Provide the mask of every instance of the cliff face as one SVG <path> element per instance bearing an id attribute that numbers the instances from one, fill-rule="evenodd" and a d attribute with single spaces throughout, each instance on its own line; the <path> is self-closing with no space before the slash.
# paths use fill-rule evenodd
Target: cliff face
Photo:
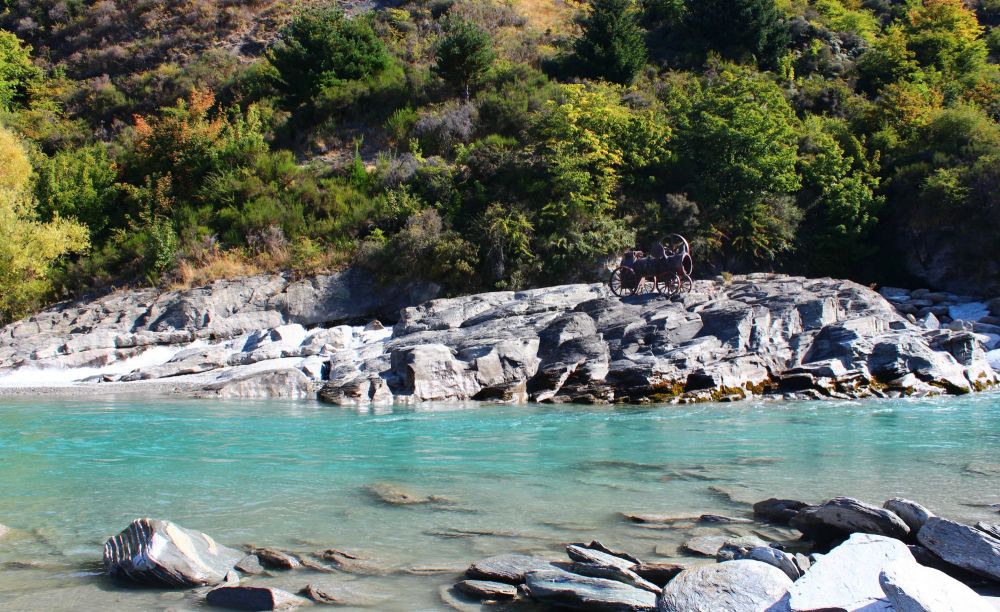
<path id="1" fill-rule="evenodd" d="M 380 291 L 359 274 L 348 273 L 293 282 L 278 275 L 227 281 L 184 293 L 122 292 L 88 304 L 64 305 L 0 330 L 0 379 L 9 385 L 58 379 L 78 381 L 71 389 L 101 392 L 140 390 L 146 385 L 198 395 L 234 397 L 314 397 L 340 404 L 441 400 L 607 402 L 735 400 L 764 395 L 803 398 L 840 398 L 911 394 L 963 393 L 997 384 L 999 378 L 987 362 L 983 336 L 966 330 L 926 329 L 903 318 L 882 296 L 853 282 L 770 275 L 738 277 L 729 282 L 697 281 L 692 292 L 672 301 L 657 295 L 616 298 L 602 285 L 569 285 L 518 292 L 498 292 L 424 302 L 434 288 Z M 373 317 L 398 321 L 392 329 L 329 326 Z"/>

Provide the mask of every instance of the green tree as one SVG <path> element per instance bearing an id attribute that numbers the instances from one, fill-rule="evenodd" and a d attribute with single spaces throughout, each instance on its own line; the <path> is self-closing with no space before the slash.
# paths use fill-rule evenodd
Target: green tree
<path id="1" fill-rule="evenodd" d="M 869 159 L 862 142 L 852 134 L 844 121 L 812 116 L 805 121 L 799 151 L 802 190 L 798 194 L 798 202 L 805 215 L 798 237 L 798 251 L 802 257 L 801 262 L 813 273 L 842 276 L 855 272 L 855 266 L 876 250 L 870 237 L 877 220 L 876 215 L 884 203 L 884 197 L 877 194 L 880 182 L 878 176 L 878 158 Z"/>
<path id="2" fill-rule="evenodd" d="M 592 0 L 589 12 L 581 21 L 582 34 L 574 41 L 574 59 L 582 75 L 601 78 L 621 84 L 630 82 L 645 64 L 647 57 L 644 31 L 639 23 L 640 13 L 634 0 Z"/>
<path id="3" fill-rule="evenodd" d="M 296 17 L 281 33 L 279 41 L 268 50 L 267 59 L 277 72 L 276 85 L 292 104 L 300 104 L 313 98 L 321 89 L 341 81 L 364 79 L 378 74 L 389 65 L 389 57 L 384 44 L 374 32 L 369 16 L 348 17 L 340 10 L 335 8 L 310 9 Z"/>
<path id="4" fill-rule="evenodd" d="M 57 217 L 46 223 L 38 221 L 30 191 L 31 166 L 23 146 L 15 135 L 0 125 L 0 324 L 22 316 L 40 306 L 50 295 L 53 289 L 51 276 L 54 264 L 65 254 L 84 252 L 89 246 L 88 234 L 85 227 L 75 222 Z"/>
<path id="5" fill-rule="evenodd" d="M 117 187 L 118 173 L 117 165 L 109 159 L 106 147 L 102 143 L 78 148 L 60 150 L 50 157 L 45 157 L 38 162 L 35 192 L 38 202 L 38 212 L 44 218 L 62 217 L 75 219 L 83 223 L 89 228 L 91 235 L 96 241 L 116 218 L 115 203 L 119 191 Z"/>
<path id="6" fill-rule="evenodd" d="M 0 29 L 0 110 L 12 110 L 17 106 L 22 105 L 27 102 L 29 88 L 32 82 L 41 77 L 41 71 L 31 62 L 31 47 L 22 46 L 20 40 L 12 33 Z"/>
<path id="7" fill-rule="evenodd" d="M 435 60 L 434 71 L 447 82 L 462 89 L 467 100 L 470 96 L 470 87 L 480 81 L 494 63 L 496 57 L 491 38 L 487 32 L 471 22 L 458 19 L 449 19 L 445 26 L 445 33 L 435 46 Z"/>
<path id="8" fill-rule="evenodd" d="M 710 248 L 732 259 L 770 260 L 791 248 L 800 213 L 797 207 L 788 205 L 787 195 L 799 190 L 800 180 L 796 171 L 797 153 L 796 119 L 780 88 L 759 74 L 734 66 L 723 66 L 720 72 L 698 96 L 678 132 L 677 150 L 680 175 L 693 177 L 687 191 L 699 205 Z"/>
<path id="9" fill-rule="evenodd" d="M 897 25 L 892 25 L 877 39 L 872 47 L 862 55 L 857 66 L 861 88 L 874 95 L 887 85 L 911 78 L 920 70 L 915 55 L 907 46 L 907 37 L 903 29 Z"/>
<path id="10" fill-rule="evenodd" d="M 748 55 L 754 58 L 759 66 L 766 68 L 775 68 L 789 43 L 789 36 L 787 26 L 774 0 L 687 0 L 689 26 L 695 31 L 715 50 L 731 59 L 742 60 Z"/>
<path id="11" fill-rule="evenodd" d="M 988 54 L 987 46 L 982 36 L 984 31 L 974 12 L 966 7 L 961 0 L 921 0 L 908 12 L 905 28 L 908 39 L 908 45 L 921 65 L 939 70 L 948 78 L 963 77 L 974 73 L 984 65 Z"/>

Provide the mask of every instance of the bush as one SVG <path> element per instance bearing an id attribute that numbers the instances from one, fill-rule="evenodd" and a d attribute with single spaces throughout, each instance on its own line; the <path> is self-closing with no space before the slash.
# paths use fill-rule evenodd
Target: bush
<path id="1" fill-rule="evenodd" d="M 338 82 L 363 79 L 376 75 L 387 67 L 389 59 L 385 46 L 375 33 L 369 16 L 349 18 L 337 8 L 323 8 L 305 11 L 293 20 L 281 33 L 280 41 L 268 51 L 267 57 L 278 73 L 277 87 L 294 104 L 300 104 L 311 99 L 322 89 Z"/>
<path id="2" fill-rule="evenodd" d="M 644 33 L 639 23 L 639 13 L 634 0 L 592 0 L 590 11 L 581 21 L 582 34 L 575 40 L 573 61 L 577 72 L 583 76 L 600 77 L 619 83 L 629 83 L 645 64 L 647 56 Z"/>
<path id="3" fill-rule="evenodd" d="M 470 88 L 481 80 L 490 68 L 496 57 L 492 41 L 488 33 L 472 23 L 456 19 L 449 19 L 445 25 L 445 33 L 435 47 L 435 58 L 434 71 L 448 83 L 462 90 L 467 101 L 470 97 Z"/>

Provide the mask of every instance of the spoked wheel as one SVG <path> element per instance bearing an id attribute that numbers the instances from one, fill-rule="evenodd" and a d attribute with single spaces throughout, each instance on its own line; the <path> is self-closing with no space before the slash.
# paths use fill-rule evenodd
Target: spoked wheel
<path id="1" fill-rule="evenodd" d="M 678 278 L 679 290 L 682 290 L 687 293 L 690 293 L 693 289 L 693 280 L 691 276 L 686 272 L 685 272 L 679 280 Z"/>
<path id="2" fill-rule="evenodd" d="M 612 293 L 619 297 L 635 294 L 638 285 L 635 273 L 632 269 L 626 266 L 620 266 L 611 273 L 609 283 Z"/>
<path id="3" fill-rule="evenodd" d="M 693 272 L 693 260 L 689 253 L 685 253 L 685 254 L 682 260 L 682 265 L 683 271 L 685 276 L 689 277 L 688 280 L 690 280 L 691 275 Z"/>
<path id="4" fill-rule="evenodd" d="M 675 274 L 670 274 L 662 278 L 658 277 L 656 280 L 656 288 L 659 293 L 667 297 L 671 297 L 677 294 L 681 289 L 681 279 Z"/>
<path id="5" fill-rule="evenodd" d="M 671 234 L 662 241 L 661 244 L 664 248 L 668 256 L 682 253 L 686 254 L 690 254 L 690 246 L 684 237 L 678 234 Z"/>

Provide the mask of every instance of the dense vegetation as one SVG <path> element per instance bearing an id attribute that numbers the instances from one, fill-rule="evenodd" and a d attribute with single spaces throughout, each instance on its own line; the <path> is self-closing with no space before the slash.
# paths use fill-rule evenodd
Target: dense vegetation
<path id="1" fill-rule="evenodd" d="M 455 293 L 591 278 L 608 256 L 677 231 L 691 236 L 703 267 L 719 271 L 773 268 L 812 274 L 848 275 L 866 282 L 901 279 L 903 249 L 928 257 L 942 226 L 964 237 L 951 247 L 960 258 L 997 261 L 1000 254 L 1000 0 L 594 0 L 564 14 L 545 0 L 414 0 L 347 16 L 334 3 L 255 0 L 86 1 L 81 0 L 5 0 L 0 12 L 0 322 L 73 292 L 130 284 L 182 285 L 263 270 L 320 271 L 359 263 L 384 280 L 425 278 Z"/>

